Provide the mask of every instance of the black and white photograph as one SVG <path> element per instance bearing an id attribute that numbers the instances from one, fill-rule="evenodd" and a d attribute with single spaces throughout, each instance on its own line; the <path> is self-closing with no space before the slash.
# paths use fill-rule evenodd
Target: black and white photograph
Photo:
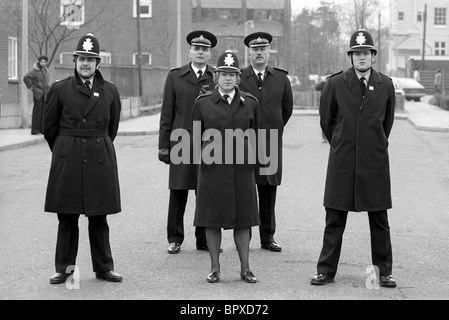
<path id="1" fill-rule="evenodd" d="M 271 319 L 300 310 L 300 306 L 332 312 L 316 302 L 342 303 L 368 301 L 443 301 L 449 298 L 449 1 L 443 0 L 0 0 L 0 299 L 4 301 L 145 301 L 152 312 L 176 319 L 252 317 Z"/>

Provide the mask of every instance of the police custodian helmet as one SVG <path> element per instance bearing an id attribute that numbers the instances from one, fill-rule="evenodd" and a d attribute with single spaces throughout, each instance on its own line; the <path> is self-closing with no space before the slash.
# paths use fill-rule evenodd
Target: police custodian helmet
<path id="1" fill-rule="evenodd" d="M 92 57 L 96 58 L 101 59 L 100 54 L 100 47 L 98 39 L 91 33 L 89 33 L 84 36 L 80 38 L 77 45 L 76 50 L 73 54 L 73 56 L 77 56 Z"/>
<path id="2" fill-rule="evenodd" d="M 360 51 L 371 50 L 374 54 L 375 55 L 377 54 L 377 50 L 374 46 L 374 44 L 372 36 L 368 32 L 363 29 L 360 29 L 354 33 L 353 34 L 350 39 L 350 47 L 347 51 L 348 56 L 352 52 L 356 51 Z"/>
<path id="3" fill-rule="evenodd" d="M 226 52 L 220 55 L 217 62 L 217 66 L 214 72 L 219 72 L 219 71 L 232 73 L 236 73 L 240 74 L 241 72 L 239 65 L 239 61 L 237 56 L 230 50 L 227 50 Z"/>

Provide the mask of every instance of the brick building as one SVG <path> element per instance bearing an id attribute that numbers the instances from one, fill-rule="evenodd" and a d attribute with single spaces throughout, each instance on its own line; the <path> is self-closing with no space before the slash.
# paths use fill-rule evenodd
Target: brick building
<path id="1" fill-rule="evenodd" d="M 272 65 L 289 70 L 291 57 L 290 51 L 290 32 L 291 0 L 230 0 L 226 1 L 212 0 L 140 0 L 140 30 L 142 61 L 143 90 L 142 103 L 147 106 L 159 102 L 162 95 L 164 80 L 169 69 L 189 62 L 188 47 L 185 37 L 191 30 L 202 29 L 210 31 L 217 35 L 220 44 L 214 49 L 211 64 L 215 64 L 220 53 L 227 49 L 234 49 L 244 65 L 245 55 L 244 36 L 254 31 L 269 31 L 274 37 L 270 61 Z M 122 97 L 134 97 L 139 96 L 138 83 L 139 68 L 137 63 L 138 41 L 136 0 L 28 0 L 29 47 L 28 68 L 29 70 L 39 55 L 44 54 L 50 57 L 50 81 L 52 82 L 73 74 L 72 54 L 79 38 L 86 33 L 92 33 L 100 40 L 102 61 L 99 67 L 105 78 L 116 84 Z M 27 70 L 21 70 L 22 1 L 14 0 L 1 0 L 0 5 L 0 112 L 0 128 L 20 128 L 23 122 L 21 98 L 21 92 L 26 89 L 22 79 Z M 45 40 L 44 33 L 54 32 L 60 41 Z M 31 114 L 32 93 L 28 91 L 29 103 L 25 113 Z M 39 20 L 45 21 L 45 31 L 39 23 Z"/>

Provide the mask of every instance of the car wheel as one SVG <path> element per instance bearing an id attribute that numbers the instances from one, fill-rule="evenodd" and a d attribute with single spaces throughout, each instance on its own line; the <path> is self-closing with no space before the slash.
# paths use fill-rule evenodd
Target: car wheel
<path id="1" fill-rule="evenodd" d="M 414 101 L 419 102 L 420 102 L 421 99 L 419 98 L 415 98 Z"/>

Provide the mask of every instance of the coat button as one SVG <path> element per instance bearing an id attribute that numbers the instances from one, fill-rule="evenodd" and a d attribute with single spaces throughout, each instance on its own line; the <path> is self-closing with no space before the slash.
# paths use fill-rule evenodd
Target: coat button
<path id="1" fill-rule="evenodd" d="M 84 158 L 83 163 L 86 164 L 87 162 L 86 158 L 85 160 Z"/>
<path id="2" fill-rule="evenodd" d="M 101 159 L 97 161 L 99 162 L 98 163 L 102 164 L 103 162 L 103 160 Z"/>
<path id="3" fill-rule="evenodd" d="M 100 141 L 100 138 L 97 138 L 96 142 L 99 143 L 100 143 L 101 139 Z"/>
<path id="4" fill-rule="evenodd" d="M 86 123 L 86 119 L 82 119 L 82 122 L 85 123 Z"/>
<path id="5" fill-rule="evenodd" d="M 101 119 L 97 119 L 97 122 L 100 123 L 101 121 Z"/>
<path id="6" fill-rule="evenodd" d="M 85 139 L 83 139 L 82 142 L 85 143 L 88 141 Z"/>

